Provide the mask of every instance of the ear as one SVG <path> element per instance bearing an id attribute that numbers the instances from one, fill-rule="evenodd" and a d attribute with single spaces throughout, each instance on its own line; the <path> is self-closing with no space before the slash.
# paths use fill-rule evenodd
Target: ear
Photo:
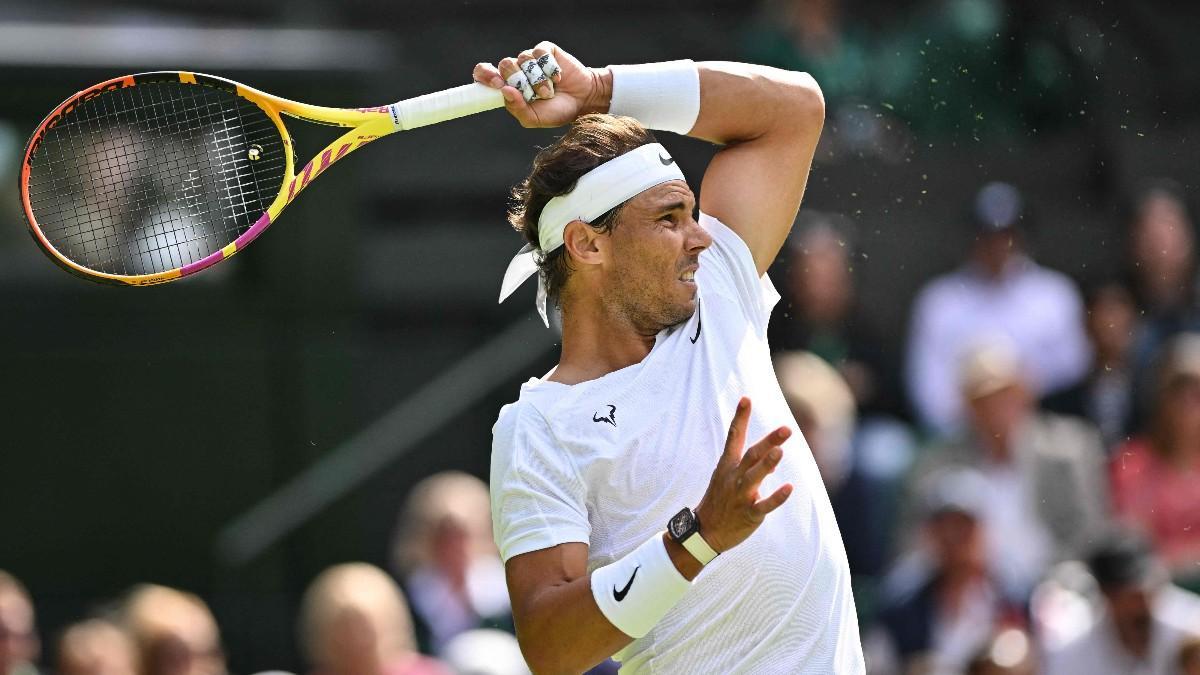
<path id="1" fill-rule="evenodd" d="M 604 234 L 598 232 L 588 224 L 578 220 L 574 220 L 565 227 L 563 234 L 564 246 L 572 260 L 581 264 L 592 265 L 601 263 L 603 258 Z"/>

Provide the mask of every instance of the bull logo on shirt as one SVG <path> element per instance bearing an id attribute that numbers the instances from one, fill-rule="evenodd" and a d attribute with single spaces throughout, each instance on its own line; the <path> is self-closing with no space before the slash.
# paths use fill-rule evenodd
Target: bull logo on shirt
<path id="1" fill-rule="evenodd" d="M 612 426 L 616 427 L 615 417 L 616 407 L 615 405 L 610 404 L 607 406 L 609 409 L 609 414 L 606 416 L 600 416 L 598 412 L 593 414 L 593 422 L 599 423 L 604 422 L 611 424 Z"/>

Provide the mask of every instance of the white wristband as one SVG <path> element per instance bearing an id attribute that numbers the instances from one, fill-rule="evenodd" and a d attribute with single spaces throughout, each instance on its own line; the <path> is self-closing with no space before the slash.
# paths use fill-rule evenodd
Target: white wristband
<path id="1" fill-rule="evenodd" d="M 666 550 L 662 532 L 659 532 L 624 557 L 592 572 L 591 577 L 592 593 L 602 613 L 614 626 L 636 640 L 647 634 L 682 597 L 692 584 L 676 569 Z"/>
<path id="2" fill-rule="evenodd" d="M 633 117 L 649 128 L 685 134 L 694 126 L 700 112 L 700 93 L 699 72 L 695 63 L 689 59 L 668 62 L 633 65 L 609 65 L 613 80 L 609 111 L 612 115 L 621 115 Z"/>

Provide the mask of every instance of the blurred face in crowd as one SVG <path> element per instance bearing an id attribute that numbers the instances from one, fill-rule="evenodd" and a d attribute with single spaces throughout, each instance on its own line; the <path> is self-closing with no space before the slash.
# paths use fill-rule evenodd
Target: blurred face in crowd
<path id="1" fill-rule="evenodd" d="M 0 675 L 5 675 L 20 665 L 31 662 L 37 658 L 40 647 L 35 628 L 33 608 L 26 597 L 15 589 L 0 586 Z"/>
<path id="2" fill-rule="evenodd" d="M 1132 584 L 1103 590 L 1107 606 L 1121 644 L 1131 653 L 1138 656 L 1145 656 L 1148 652 L 1151 636 L 1152 624 L 1151 609 L 1155 591 L 1148 586 Z"/>
<path id="3" fill-rule="evenodd" d="M 467 525 L 452 517 L 441 519 L 434 532 L 432 546 L 434 563 L 441 572 L 460 584 L 465 583 L 466 575 L 472 560 L 472 547 L 471 534 Z"/>
<path id="4" fill-rule="evenodd" d="M 931 516 L 927 525 L 928 535 L 934 556 L 943 572 L 951 574 L 968 575 L 984 570 L 984 557 L 982 529 L 976 517 L 972 514 L 954 510 L 946 510 Z"/>
<path id="5" fill-rule="evenodd" d="M 789 290 L 797 305 L 797 309 L 805 320 L 818 325 L 835 325 L 843 320 L 851 305 L 853 293 L 851 274 L 847 252 L 843 242 L 839 240 L 835 232 L 826 228 L 820 228 L 806 234 L 792 257 L 789 275 Z"/>
<path id="6" fill-rule="evenodd" d="M 1171 454 L 1181 450 L 1196 448 L 1200 443 L 1200 378 L 1193 375 L 1177 375 L 1165 386 L 1160 399 L 1159 419 L 1160 427 L 1160 451 Z"/>
<path id="7" fill-rule="evenodd" d="M 1021 383 L 1013 383 L 994 391 L 980 396 L 970 397 L 968 407 L 973 428 L 977 436 L 989 450 L 996 454 L 1006 456 L 1013 436 L 1032 410 L 1032 400 L 1026 388 Z"/>
<path id="8" fill-rule="evenodd" d="M 997 278 L 1002 275 L 1008 263 L 1019 250 L 1019 243 L 1016 230 L 1009 228 L 1000 231 L 979 233 L 975 242 L 973 252 L 973 261 L 981 267 L 988 276 Z"/>
<path id="9" fill-rule="evenodd" d="M 130 675 L 137 672 L 136 652 L 131 638 L 116 626 L 105 621 L 93 620 L 70 627 L 63 635 L 58 646 L 57 675 Z"/>
<path id="10" fill-rule="evenodd" d="M 1160 191 L 1151 194 L 1141 204 L 1132 227 L 1131 244 L 1135 272 L 1154 301 L 1169 301 L 1184 291 L 1183 285 L 1189 283 L 1187 278 L 1193 263 L 1194 249 L 1194 238 L 1192 228 L 1183 205 L 1167 192 Z"/>
<path id="11" fill-rule="evenodd" d="M 1110 364 L 1122 362 L 1129 351 L 1133 341 L 1137 312 L 1132 296 L 1124 287 L 1117 285 L 1109 285 L 1099 290 L 1093 299 L 1087 319 L 1087 328 L 1101 363 Z"/>

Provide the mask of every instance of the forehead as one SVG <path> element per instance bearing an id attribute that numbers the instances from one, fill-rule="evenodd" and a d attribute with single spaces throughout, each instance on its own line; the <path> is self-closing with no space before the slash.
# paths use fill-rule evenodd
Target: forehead
<path id="1" fill-rule="evenodd" d="M 630 199 L 626 206 L 638 210 L 649 210 L 664 209 L 682 203 L 684 208 L 690 211 L 694 207 L 695 197 L 687 183 L 681 180 L 674 180 L 649 188 Z"/>

